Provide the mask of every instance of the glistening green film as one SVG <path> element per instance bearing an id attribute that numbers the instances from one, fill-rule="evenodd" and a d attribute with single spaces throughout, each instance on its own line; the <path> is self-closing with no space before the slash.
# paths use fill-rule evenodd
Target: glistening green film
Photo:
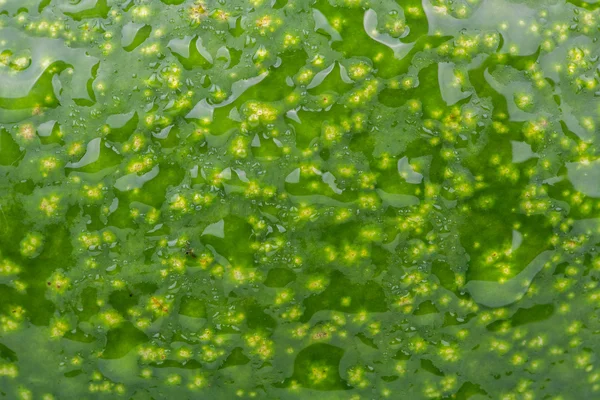
<path id="1" fill-rule="evenodd" d="M 346 0 L 185 1 L 181 0 L 0 0 L 0 398 L 13 399 L 416 399 L 599 399 L 600 268 L 599 45 L 600 2 L 593 0 Z"/>

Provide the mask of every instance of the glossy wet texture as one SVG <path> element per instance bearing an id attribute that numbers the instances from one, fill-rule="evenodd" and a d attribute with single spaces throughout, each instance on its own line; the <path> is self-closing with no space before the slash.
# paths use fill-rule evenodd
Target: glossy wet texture
<path id="1" fill-rule="evenodd" d="M 183 0 L 0 0 L 0 398 L 13 399 L 300 399 L 592 399 L 600 397 L 599 345 L 600 255 L 599 42 L 600 2 L 589 0 L 317 0 L 190 1 Z"/>

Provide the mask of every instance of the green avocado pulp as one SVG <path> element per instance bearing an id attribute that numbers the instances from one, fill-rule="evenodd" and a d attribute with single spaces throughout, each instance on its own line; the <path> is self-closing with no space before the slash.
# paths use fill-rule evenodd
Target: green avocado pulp
<path id="1" fill-rule="evenodd" d="M 0 399 L 411 399 L 587 400 L 600 398 L 600 146 L 600 1 L 589 0 L 0 0 Z"/>

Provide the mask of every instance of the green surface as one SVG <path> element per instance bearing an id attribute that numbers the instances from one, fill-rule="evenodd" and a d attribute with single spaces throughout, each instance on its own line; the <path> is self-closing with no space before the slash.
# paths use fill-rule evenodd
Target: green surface
<path id="1" fill-rule="evenodd" d="M 589 0 L 246 0 L 0 0 L 0 399 L 421 399 L 584 400 L 600 398 L 599 342 L 600 272 L 600 2 Z"/>

